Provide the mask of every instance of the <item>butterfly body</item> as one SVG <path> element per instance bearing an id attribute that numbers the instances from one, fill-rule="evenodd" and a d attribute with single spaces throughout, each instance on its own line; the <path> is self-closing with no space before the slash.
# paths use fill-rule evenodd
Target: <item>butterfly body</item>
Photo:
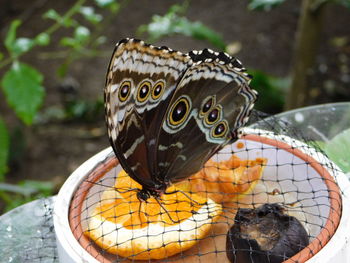
<path id="1" fill-rule="evenodd" d="M 250 78 L 245 72 L 239 61 L 221 53 L 213 52 L 207 49 L 200 51 L 192 51 L 186 54 L 163 47 L 156 47 L 146 44 L 142 41 L 131 39 L 126 39 L 119 42 L 115 49 L 108 69 L 105 92 L 105 101 L 106 119 L 110 141 L 115 153 L 122 166 L 131 177 L 143 186 L 143 191 L 140 195 L 141 199 L 146 199 L 150 195 L 158 195 L 164 192 L 169 184 L 183 179 L 198 171 L 210 157 L 224 146 L 238 137 L 239 128 L 246 123 L 257 96 L 255 91 L 248 86 Z"/>

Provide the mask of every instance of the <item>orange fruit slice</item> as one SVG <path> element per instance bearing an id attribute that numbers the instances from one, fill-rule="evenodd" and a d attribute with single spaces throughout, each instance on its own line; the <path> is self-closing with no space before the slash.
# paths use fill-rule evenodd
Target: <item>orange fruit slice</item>
<path id="1" fill-rule="evenodd" d="M 194 192 L 200 195 L 208 197 L 218 203 L 229 202 L 243 197 L 247 194 L 250 193 L 260 179 L 267 161 L 265 158 L 257 158 L 254 160 L 242 160 L 233 154 L 230 159 L 223 161 L 217 162 L 210 160 L 205 164 L 204 168 L 184 181 L 177 183 L 175 186 L 185 191 Z"/>
<path id="2" fill-rule="evenodd" d="M 137 189 L 141 189 L 141 185 L 134 181 L 122 170 L 118 175 L 114 189 L 105 191 L 101 197 L 101 202 L 94 209 L 90 216 L 88 228 L 85 232 L 86 235 L 107 252 L 131 259 L 138 260 L 163 259 L 181 252 L 190 248 L 206 236 L 212 225 L 219 217 L 222 212 L 222 207 L 210 199 L 190 192 L 184 192 L 180 191 L 174 186 L 169 187 L 165 193 L 157 201 L 154 197 L 150 197 L 147 201 L 140 201 L 137 197 Z"/>

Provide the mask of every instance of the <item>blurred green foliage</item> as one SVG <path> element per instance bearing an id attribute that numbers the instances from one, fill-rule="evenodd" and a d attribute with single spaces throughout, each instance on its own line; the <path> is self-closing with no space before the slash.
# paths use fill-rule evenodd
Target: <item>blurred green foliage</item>
<path id="1" fill-rule="evenodd" d="M 40 198 L 49 196 L 53 194 L 54 188 L 54 184 L 51 182 L 35 181 L 29 180 L 25 180 L 20 182 L 16 185 L 5 183 L 0 183 L 0 198 L 5 202 L 5 206 L 3 209 L 5 212 L 27 202 Z"/>
<path id="2" fill-rule="evenodd" d="M 285 101 L 285 95 L 289 86 L 290 82 L 289 78 L 280 78 L 272 76 L 266 73 L 259 70 L 249 70 L 249 74 L 253 76 L 250 86 L 259 92 L 259 97 L 256 103 L 255 108 L 258 110 L 263 111 L 269 113 L 273 113 L 282 112 Z"/>
<path id="3" fill-rule="evenodd" d="M 336 2 L 343 5 L 348 8 L 350 8 L 350 0 L 335 0 L 335 2 Z"/>
<path id="4" fill-rule="evenodd" d="M 337 135 L 328 142 L 324 143 L 323 149 L 328 156 L 333 161 L 346 173 L 350 172 L 350 150 L 349 152 L 350 146 L 350 129 L 348 129 L 343 131 Z"/>
<path id="5" fill-rule="evenodd" d="M 249 9 L 252 10 L 261 10 L 268 11 L 272 9 L 272 8 L 277 6 L 281 4 L 287 0 L 250 0 L 248 6 Z"/>
<path id="6" fill-rule="evenodd" d="M 56 50 L 46 54 L 46 59 L 56 58 L 59 53 L 65 60 L 57 69 L 58 76 L 64 77 L 73 61 L 81 57 L 96 56 L 101 53 L 99 46 L 105 42 L 106 38 L 101 32 L 104 30 L 102 20 L 110 21 L 120 9 L 123 2 L 114 0 L 89 0 L 94 6 L 86 5 L 87 0 L 76 0 L 64 14 L 59 14 L 55 9 L 50 9 L 42 15 L 43 20 L 51 20 L 50 26 L 32 38 L 16 36 L 23 21 L 15 19 L 11 22 L 4 40 L 4 44 L 7 54 L 0 53 L 0 69 L 5 69 L 1 79 L 1 87 L 7 103 L 24 125 L 29 126 L 39 119 L 38 112 L 43 102 L 46 93 L 43 83 L 44 75 L 32 65 L 27 64 L 22 61 L 22 57 L 35 48 L 49 45 L 56 31 L 61 28 L 72 28 L 71 34 L 63 35 L 59 41 L 60 51 Z M 44 182 L 24 181 L 16 185 L 5 183 L 5 175 L 8 170 L 8 161 L 19 159 L 25 146 L 18 144 L 18 141 L 24 142 L 25 140 L 12 140 L 5 122 L 0 115 L 0 199 L 4 200 L 8 209 L 33 199 L 52 194 L 53 184 Z M 102 112 L 101 101 L 94 102 L 76 101 L 65 107 L 60 116 L 67 119 L 76 118 L 84 118 L 88 119 L 97 112 Z M 97 11 L 107 10 L 105 17 Z"/>
<path id="7" fill-rule="evenodd" d="M 276 7 L 283 3 L 287 1 L 288 0 L 249 0 L 248 8 L 251 10 L 261 10 L 268 11 L 275 7 Z M 323 4 L 329 3 L 333 3 L 340 4 L 348 8 L 350 8 L 350 0 L 313 0 L 313 2 L 312 6 L 314 10 L 318 7 Z"/>
<path id="8" fill-rule="evenodd" d="M 99 51 L 98 47 L 107 39 L 100 33 L 101 29 L 101 22 L 104 17 L 97 12 L 97 8 L 109 10 L 111 18 L 120 10 L 121 3 L 114 0 L 97 0 L 91 1 L 96 7 L 84 5 L 88 0 L 78 0 L 63 14 L 59 14 L 56 10 L 51 9 L 44 13 L 43 20 L 52 20 L 53 23 L 45 30 L 39 33 L 32 38 L 22 37 L 17 37 L 17 32 L 20 27 L 22 22 L 16 19 L 12 21 L 5 37 L 4 44 L 8 54 L 0 54 L 0 69 L 6 69 L 1 79 L 1 87 L 8 105 L 13 109 L 17 117 L 26 125 L 32 124 L 43 102 L 45 95 L 45 90 L 43 86 L 43 82 L 44 76 L 36 69 L 31 65 L 22 62 L 22 56 L 29 52 L 36 47 L 50 45 L 52 37 L 59 28 L 73 28 L 73 35 L 65 35 L 58 41 L 63 51 L 62 56 L 67 58 L 63 64 L 58 67 L 58 75 L 62 77 L 66 74 L 70 63 L 83 56 L 91 56 L 98 55 Z M 9 148 L 9 138 L 5 121 L 0 121 L 0 136 L 1 140 L 0 155 L 0 178 L 2 178 L 7 169 L 6 166 Z M 80 107 L 76 106 L 68 110 L 67 115 L 79 114 L 83 116 L 82 109 L 87 108 L 87 106 L 82 107 L 80 102 Z M 48 58 L 52 55 L 56 55 L 57 51 L 53 51 L 52 54 L 47 54 Z M 81 16 L 85 20 L 83 25 L 81 21 Z"/>
<path id="9" fill-rule="evenodd" d="M 80 99 L 74 100 L 68 103 L 66 103 L 64 107 L 51 106 L 42 111 L 37 114 L 35 119 L 35 123 L 45 123 L 55 121 L 67 121 L 65 122 L 74 121 L 74 122 L 81 121 L 86 123 L 89 122 L 94 122 L 98 119 L 103 119 L 104 108 L 104 104 L 103 99 L 99 98 L 94 101 L 88 101 Z M 97 116 L 101 115 L 100 118 Z"/>
<path id="10" fill-rule="evenodd" d="M 179 34 L 196 39 L 203 40 L 207 41 L 222 51 L 225 50 L 226 45 L 221 35 L 217 33 L 213 30 L 198 21 L 192 21 L 188 20 L 185 16 L 186 11 L 188 7 L 188 2 L 186 1 L 181 5 L 176 4 L 170 7 L 170 8 L 164 16 L 158 15 L 154 15 L 151 22 L 145 25 L 141 25 L 138 29 L 137 34 L 140 35 L 147 32 L 149 42 L 153 42 L 163 37 L 170 36 L 175 34 Z"/>
<path id="11" fill-rule="evenodd" d="M 4 122 L 0 117 L 0 181 L 2 181 L 4 180 L 4 176 L 7 171 L 7 164 L 9 152 L 9 135 Z"/>

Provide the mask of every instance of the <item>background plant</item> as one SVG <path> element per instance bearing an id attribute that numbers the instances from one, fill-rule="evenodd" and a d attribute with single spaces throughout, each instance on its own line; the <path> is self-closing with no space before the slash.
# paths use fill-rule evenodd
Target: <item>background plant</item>
<path id="1" fill-rule="evenodd" d="M 16 19 L 12 21 L 8 29 L 4 42 L 7 53 L 0 53 L 0 70 L 5 70 L 1 78 L 1 85 L 3 93 L 8 104 L 25 126 L 31 126 L 38 115 L 38 111 L 43 102 L 46 93 L 43 83 L 44 75 L 33 66 L 22 61 L 23 56 L 34 49 L 49 45 L 54 34 L 61 28 L 68 28 L 73 33 L 64 36 L 59 40 L 60 52 L 54 51 L 43 54 L 48 58 L 66 57 L 65 61 L 57 68 L 57 75 L 61 77 L 65 76 L 72 62 L 82 57 L 100 56 L 103 51 L 98 47 L 105 42 L 105 38 L 101 32 L 105 25 L 109 23 L 112 17 L 116 15 L 126 2 L 117 2 L 113 0 L 96 0 L 92 1 L 82 0 L 78 0 L 62 15 L 52 8 L 43 14 L 43 20 L 52 20 L 52 25 L 32 38 L 17 36 L 17 32 L 21 25 L 22 21 Z M 5 175 L 8 170 L 7 164 L 9 159 L 10 137 L 6 123 L 0 115 L 0 197 L 7 203 L 6 209 L 10 209 L 19 204 L 44 195 L 52 194 L 55 185 L 50 182 L 23 181 L 16 185 L 5 183 Z M 66 119 L 74 114 L 82 116 L 90 105 L 79 101 L 69 105 L 63 114 Z M 108 11 L 104 17 L 99 11 Z M 95 107 L 101 107 L 99 100 Z"/>
<path id="2" fill-rule="evenodd" d="M 295 49 L 293 57 L 293 64 L 291 68 L 291 81 L 288 90 L 288 94 L 286 102 L 285 109 L 291 109 L 307 105 L 310 98 L 310 91 L 307 79 L 308 78 L 308 74 L 314 65 L 321 36 L 325 11 L 328 5 L 332 3 L 339 4 L 344 6 L 350 9 L 350 0 L 303 0 L 302 2 L 295 42 Z M 288 0 L 250 0 L 248 7 L 252 10 L 263 10 L 268 11 L 287 1 Z"/>
<path id="3" fill-rule="evenodd" d="M 32 38 L 19 37 L 17 32 L 21 25 L 21 20 L 13 20 L 8 28 L 4 43 L 7 53 L 0 53 L 0 69 L 6 69 L 1 79 L 1 86 L 7 102 L 17 117 L 21 120 L 24 125 L 29 127 L 37 122 L 44 122 L 51 118 L 65 120 L 74 120 L 82 118 L 86 121 L 93 119 L 97 112 L 102 112 L 103 104 L 100 98 L 93 102 L 89 102 L 70 97 L 64 101 L 65 106 L 63 110 L 54 106 L 48 108 L 40 113 L 39 110 L 44 100 L 46 92 L 43 86 L 44 75 L 33 66 L 22 61 L 23 56 L 37 48 L 49 45 L 54 34 L 61 28 L 71 29 L 72 34 L 62 36 L 59 41 L 60 51 L 45 52 L 41 55 L 47 59 L 65 58 L 64 62 L 57 67 L 57 75 L 63 78 L 67 73 L 71 64 L 82 57 L 108 56 L 100 46 L 106 41 L 102 33 L 111 20 L 128 1 L 118 2 L 114 0 L 77 0 L 65 13 L 61 14 L 52 8 L 44 13 L 42 20 L 51 20 L 53 24 Z M 153 42 L 172 34 L 181 34 L 209 42 L 219 49 L 224 50 L 226 46 L 222 37 L 200 22 L 189 20 L 184 16 L 190 2 L 185 2 L 181 5 L 173 5 L 164 16 L 154 15 L 151 23 L 139 27 L 138 34 L 149 33 L 149 41 Z M 21 181 L 16 185 L 5 183 L 5 175 L 8 170 L 7 166 L 11 148 L 23 148 L 20 131 L 16 136 L 15 145 L 10 145 L 11 137 L 6 124 L 0 115 L 0 197 L 6 204 L 5 211 L 20 204 L 39 197 L 53 194 L 56 186 L 53 182 Z M 104 17 L 100 11 L 109 11 Z"/>

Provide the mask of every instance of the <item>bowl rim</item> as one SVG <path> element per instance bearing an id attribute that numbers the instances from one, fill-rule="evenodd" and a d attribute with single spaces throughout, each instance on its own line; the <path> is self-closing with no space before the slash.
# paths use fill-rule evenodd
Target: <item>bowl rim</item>
<path id="1" fill-rule="evenodd" d="M 321 231 L 308 246 L 284 262 L 286 263 L 299 262 L 304 262 L 309 259 L 321 250 L 333 236 L 336 231 L 340 221 L 342 208 L 342 200 L 340 190 L 333 177 L 325 167 L 315 160 L 314 155 L 317 159 L 321 158 L 318 152 L 316 157 L 312 150 L 305 152 L 305 143 L 298 141 L 287 136 L 279 135 L 274 135 L 271 139 L 271 133 L 258 131 L 255 128 L 253 132 L 249 129 L 249 134 L 244 134 L 240 139 L 250 140 L 267 144 L 287 151 L 305 161 L 309 162 L 311 167 L 315 169 L 319 175 L 325 179 L 324 181 L 329 191 L 330 209 L 326 223 Z M 96 182 L 111 169 L 118 164 L 118 160 L 113 155 L 107 154 L 107 150 L 111 151 L 110 146 L 99 154 L 100 158 L 100 163 L 95 164 L 91 169 L 84 169 L 84 175 L 75 187 L 80 186 L 78 190 L 74 189 L 71 202 L 68 206 L 67 217 L 70 234 L 81 249 L 85 251 L 84 258 L 88 259 L 92 262 L 99 262 L 98 260 L 105 262 L 111 262 L 101 255 L 95 247 L 91 246 L 90 241 L 83 233 L 80 222 L 81 219 L 80 214 L 83 202 L 90 188 L 94 185 L 92 182 Z M 89 174 L 89 183 L 83 179 Z M 292 146 L 296 144 L 299 146 L 304 146 L 299 149 Z M 78 195 L 78 199 L 73 197 Z M 86 173 L 86 171 L 93 171 L 91 172 Z M 330 162 L 325 156 L 324 158 Z M 105 155 L 100 155 L 103 152 Z M 103 164 L 101 162 L 104 158 Z"/>

